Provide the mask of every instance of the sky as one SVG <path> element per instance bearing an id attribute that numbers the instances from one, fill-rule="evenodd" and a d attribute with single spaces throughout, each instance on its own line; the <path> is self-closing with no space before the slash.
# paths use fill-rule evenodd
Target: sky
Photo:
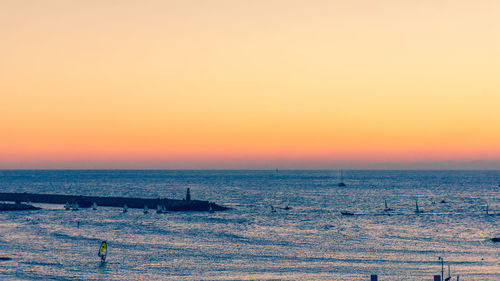
<path id="1" fill-rule="evenodd" d="M 395 169 L 399 168 L 436 169 L 500 169 L 500 1 L 426 0 L 419 1 L 381 0 L 323 1 L 319 0 L 137 1 L 124 0 L 46 1 L 0 0 L 0 169 L 116 169 L 275 169 Z"/>

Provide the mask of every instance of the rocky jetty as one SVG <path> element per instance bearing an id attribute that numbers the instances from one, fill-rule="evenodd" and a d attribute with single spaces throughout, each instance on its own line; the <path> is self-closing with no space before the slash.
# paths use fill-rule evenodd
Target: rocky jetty
<path id="1" fill-rule="evenodd" d="M 34 210 L 39 210 L 40 208 L 27 204 L 13 203 L 15 204 L 5 203 L 0 203 L 0 211 L 15 211 Z"/>
<path id="2" fill-rule="evenodd" d="M 51 194 L 21 193 L 0 193 L 0 201 L 27 202 L 57 204 L 63 205 L 67 203 L 72 204 L 76 203 L 81 207 L 91 207 L 94 203 L 98 206 L 115 207 L 122 207 L 126 205 L 130 208 L 138 208 L 142 209 L 146 206 L 150 209 L 156 209 L 158 205 L 163 207 L 168 211 L 209 211 L 210 209 L 213 211 L 220 211 L 227 210 L 228 208 L 209 201 L 191 200 L 191 193 L 188 191 L 186 198 L 182 200 L 163 198 L 150 199 L 150 198 L 109 197 L 69 195 Z"/>

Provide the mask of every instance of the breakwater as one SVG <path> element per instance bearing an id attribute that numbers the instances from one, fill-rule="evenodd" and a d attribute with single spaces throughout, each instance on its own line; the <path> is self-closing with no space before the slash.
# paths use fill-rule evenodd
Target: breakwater
<path id="1" fill-rule="evenodd" d="M 39 210 L 40 208 L 32 206 L 33 205 L 23 204 L 8 204 L 0 203 L 0 211 L 16 211 L 35 210 Z"/>
<path id="2" fill-rule="evenodd" d="M 95 196 L 68 195 L 52 194 L 22 193 L 0 193 L 0 201 L 24 202 L 43 203 L 55 204 L 76 203 L 81 207 L 91 207 L 95 202 L 98 206 L 115 207 L 122 207 L 126 204 L 128 208 L 143 208 L 146 206 L 151 209 L 155 209 L 159 206 L 163 206 L 168 211 L 221 211 L 229 209 L 213 202 L 198 200 L 192 200 L 188 197 L 182 200 L 163 198 L 158 198 L 154 199 L 150 198 L 109 197 Z"/>

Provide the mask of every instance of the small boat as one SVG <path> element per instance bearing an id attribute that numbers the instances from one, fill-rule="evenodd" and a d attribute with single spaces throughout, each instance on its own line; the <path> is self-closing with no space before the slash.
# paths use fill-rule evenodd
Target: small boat
<path id="1" fill-rule="evenodd" d="M 66 210 L 70 210 L 71 208 L 71 204 L 70 206 L 69 202 L 66 202 L 65 207 Z"/>
<path id="2" fill-rule="evenodd" d="M 271 205 L 270 204 L 271 212 L 276 212 L 275 208 Z"/>
<path id="3" fill-rule="evenodd" d="M 343 181 L 343 172 L 344 171 L 340 170 L 341 175 L 340 176 L 340 182 L 338 184 L 339 187 L 345 187 L 346 185 Z"/>
<path id="4" fill-rule="evenodd" d="M 72 204 L 72 210 L 74 211 L 79 210 L 79 204 L 76 202 Z"/>
<path id="5" fill-rule="evenodd" d="M 416 203 L 415 208 L 416 206 L 415 212 L 416 214 L 423 213 L 423 211 L 419 209 L 418 202 L 418 200 L 415 200 Z"/>
<path id="6" fill-rule="evenodd" d="M 146 204 L 144 207 L 143 213 L 146 214 L 150 211 L 148 211 L 148 207 Z"/>
<path id="7" fill-rule="evenodd" d="M 393 209 L 388 207 L 387 202 L 388 201 L 384 200 L 385 207 L 384 211 L 386 212 L 393 211 Z"/>
<path id="8" fill-rule="evenodd" d="M 94 202 L 92 206 L 92 208 L 93 210 L 97 210 L 97 204 Z"/>
<path id="9" fill-rule="evenodd" d="M 165 205 L 157 205 L 157 208 L 156 213 L 160 214 L 164 213 L 168 213 L 167 212 Z"/>
<path id="10" fill-rule="evenodd" d="M 354 213 L 347 211 L 341 211 L 341 214 L 345 216 L 351 216 L 356 215 Z"/>
<path id="11" fill-rule="evenodd" d="M 123 213 L 126 213 L 128 211 L 128 207 L 127 204 L 124 204 L 123 211 Z"/>
<path id="12" fill-rule="evenodd" d="M 210 213 L 214 213 L 214 211 L 212 207 L 212 205 L 213 204 L 209 203 L 209 208 L 208 212 Z"/>

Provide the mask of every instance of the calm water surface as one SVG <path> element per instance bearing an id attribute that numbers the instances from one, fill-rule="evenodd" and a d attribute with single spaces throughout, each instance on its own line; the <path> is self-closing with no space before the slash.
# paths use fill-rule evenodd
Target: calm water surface
<path id="1" fill-rule="evenodd" d="M 213 214 L 198 212 L 173 212 L 166 214 L 143 214 L 142 210 L 131 209 L 125 214 L 118 208 L 83 209 L 69 212 L 57 205 L 40 205 L 45 208 L 37 211 L 0 213 L 0 256 L 11 257 L 11 261 L 0 261 L 0 279 L 5 280 L 316 280 L 369 280 L 369 274 L 378 274 L 380 280 L 432 280 L 432 276 L 440 273 L 439 255 L 450 265 L 453 276 L 460 275 L 460 280 L 500 280 L 500 243 L 490 242 L 490 237 L 500 237 L 500 216 L 485 216 L 484 207 L 489 204 L 490 213 L 500 213 L 500 171 L 344 171 L 344 177 L 347 187 L 337 187 L 338 171 L 115 171 L 0 171 L 0 190 L 4 192 L 31 192 L 68 194 L 183 198 L 186 188 L 190 186 L 193 199 L 210 200 L 234 209 Z M 97 250 L 102 240 L 109 242 L 108 261 L 104 266 L 100 266 Z M 385 199 L 393 210 L 389 215 L 383 211 Z M 424 213 L 415 215 L 415 199 Z M 354 212 L 355 216 L 341 216 L 340 211 Z"/>

